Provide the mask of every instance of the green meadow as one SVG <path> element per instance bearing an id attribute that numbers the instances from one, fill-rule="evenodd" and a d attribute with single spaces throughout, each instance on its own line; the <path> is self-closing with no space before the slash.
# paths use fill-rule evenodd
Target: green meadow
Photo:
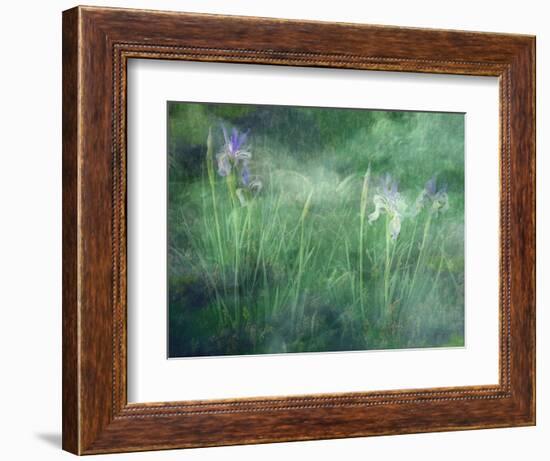
<path id="1" fill-rule="evenodd" d="M 464 346 L 464 114 L 169 102 L 168 107 L 168 225 L 169 357 L 182 357 Z"/>

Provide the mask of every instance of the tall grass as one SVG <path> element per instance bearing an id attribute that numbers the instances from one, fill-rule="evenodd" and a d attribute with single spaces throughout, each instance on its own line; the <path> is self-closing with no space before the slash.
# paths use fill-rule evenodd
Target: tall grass
<path id="1" fill-rule="evenodd" d="M 252 192 L 241 184 L 237 167 L 223 177 L 217 169 L 216 158 L 223 145 L 218 123 L 208 119 L 208 129 L 196 161 L 201 165 L 194 177 L 180 179 L 181 171 L 171 172 L 169 209 L 169 300 L 170 356 L 185 356 L 355 350 L 418 347 L 455 346 L 463 344 L 464 310 L 463 279 L 463 192 L 460 187 L 448 190 L 449 210 L 434 205 L 435 194 L 426 194 L 426 183 L 434 172 L 429 165 L 430 151 L 419 156 L 426 163 L 422 174 L 398 187 L 399 205 L 382 207 L 376 220 L 374 215 L 377 205 L 389 192 L 384 183 L 388 167 L 373 153 L 366 153 L 358 141 L 364 134 L 330 145 L 317 153 L 297 152 L 289 145 L 273 141 L 269 133 L 250 141 L 250 168 L 263 184 L 261 190 Z M 332 164 L 337 155 L 345 162 L 354 156 L 358 159 L 348 171 Z M 368 132 L 376 136 L 376 124 L 370 124 Z M 391 171 L 394 177 L 407 176 L 401 171 Z M 460 146 L 453 155 L 461 157 Z"/>

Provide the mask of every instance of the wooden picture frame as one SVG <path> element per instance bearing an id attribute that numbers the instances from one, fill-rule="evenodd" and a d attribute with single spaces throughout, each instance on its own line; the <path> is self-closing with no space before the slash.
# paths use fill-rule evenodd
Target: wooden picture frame
<path id="1" fill-rule="evenodd" d="M 86 454 L 347 437 L 535 425 L 535 38 L 530 36 L 286 20 L 88 7 L 76 7 L 63 13 L 63 449 L 76 454 Z M 498 385 L 300 396 L 141 404 L 127 403 L 126 376 L 126 62 L 132 58 L 226 62 L 487 76 L 500 78 L 500 340 Z"/>

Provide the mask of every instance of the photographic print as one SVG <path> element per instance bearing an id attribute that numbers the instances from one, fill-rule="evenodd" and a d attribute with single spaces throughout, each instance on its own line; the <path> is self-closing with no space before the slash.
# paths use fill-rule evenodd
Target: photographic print
<path id="1" fill-rule="evenodd" d="M 167 102 L 168 236 L 168 358 L 187 357 L 378 350 L 464 346 L 465 331 L 464 276 L 464 113 L 449 113 L 289 106 L 175 102 Z"/>

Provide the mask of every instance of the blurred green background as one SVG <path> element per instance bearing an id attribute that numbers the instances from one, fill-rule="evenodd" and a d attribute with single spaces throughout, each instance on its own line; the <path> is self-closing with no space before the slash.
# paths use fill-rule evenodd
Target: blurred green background
<path id="1" fill-rule="evenodd" d="M 462 346 L 464 342 L 464 114 L 172 102 L 168 103 L 169 224 L 169 357 Z M 251 176 L 263 187 L 253 192 L 233 177 L 234 186 L 217 171 L 216 155 L 223 151 L 225 143 L 222 126 L 248 133 L 245 149 L 251 156 L 247 164 Z M 368 215 L 374 212 L 376 196 L 385 197 L 383 181 L 388 173 L 398 190 L 400 232 L 394 240 L 389 233 L 393 214 L 383 209 L 380 218 L 369 223 Z M 436 212 L 429 201 L 419 210 L 419 200 L 429 179 L 434 178 L 441 197 L 445 196 L 448 206 Z M 235 188 L 241 188 L 244 200 L 235 200 Z"/>

